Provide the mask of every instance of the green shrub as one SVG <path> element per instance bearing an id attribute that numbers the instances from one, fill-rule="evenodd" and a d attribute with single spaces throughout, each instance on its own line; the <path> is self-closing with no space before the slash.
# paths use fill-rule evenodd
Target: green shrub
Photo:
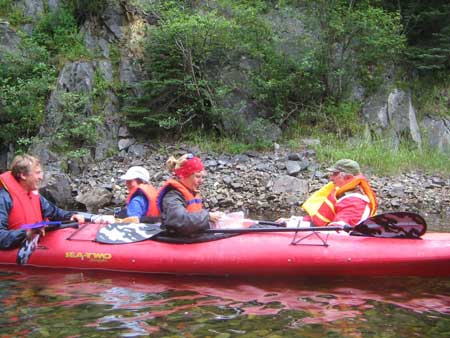
<path id="1" fill-rule="evenodd" d="M 313 2 L 305 2 L 310 13 L 308 24 L 319 34 L 316 49 L 316 57 L 322 73 L 321 77 L 326 88 L 326 96 L 331 98 L 338 99 L 348 96 L 353 83 L 355 79 L 362 83 L 368 90 L 374 90 L 381 82 L 386 73 L 392 66 L 400 61 L 405 47 L 405 38 L 402 33 L 402 27 L 398 11 L 390 12 L 374 5 L 367 1 L 351 2 L 340 0 L 321 0 Z"/>
<path id="2" fill-rule="evenodd" d="M 63 152 L 72 151 L 81 148 L 89 149 L 96 145 L 97 137 L 97 124 L 101 123 L 102 121 L 101 117 L 93 115 L 94 116 L 86 116 L 86 106 L 91 98 L 85 93 L 76 93 L 70 92 L 68 93 L 61 93 L 61 99 L 62 105 L 59 110 L 62 115 L 61 120 L 61 124 L 57 131 L 56 129 L 53 136 L 55 141 L 53 145 L 54 151 Z"/>
<path id="3" fill-rule="evenodd" d="M 28 37 L 23 36 L 21 42 L 18 46 L 18 52 L 14 53 L 8 52 L 4 52 L 4 58 L 0 64 L 0 126 L 0 142 L 4 144 L 12 144 L 22 147 L 29 143 L 32 137 L 36 135 L 43 120 L 47 99 L 50 89 L 56 78 L 55 70 L 49 61 L 49 55 L 46 49 L 38 45 Z"/>
<path id="4" fill-rule="evenodd" d="M 45 14 L 39 21 L 33 31 L 33 38 L 39 45 L 43 46 L 54 56 L 58 56 L 59 59 L 69 59 L 71 60 L 78 59 L 83 56 L 89 56 L 90 54 L 86 48 L 79 32 L 79 28 L 75 18 L 71 11 L 65 7 L 61 7 L 54 11 Z"/>
<path id="5" fill-rule="evenodd" d="M 198 14 L 182 11 L 176 7 L 167 9 L 161 21 L 159 26 L 149 31 L 146 51 L 144 60 L 150 79 L 142 83 L 146 95 L 136 102 L 129 102 L 125 109 L 129 126 L 136 129 L 151 132 L 161 129 L 172 129 L 176 127 L 179 131 L 191 128 L 195 125 L 210 129 L 217 122 L 211 108 L 215 106 L 214 93 L 221 85 L 208 77 L 207 72 L 223 67 L 238 42 L 233 35 L 236 28 L 232 22 L 214 13 Z"/>
<path id="6" fill-rule="evenodd" d="M 27 18 L 25 18 L 21 9 L 14 5 L 16 1 L 12 0 L 0 0 L 0 18 L 6 18 L 9 23 L 14 27 L 16 27 L 27 22 Z"/>

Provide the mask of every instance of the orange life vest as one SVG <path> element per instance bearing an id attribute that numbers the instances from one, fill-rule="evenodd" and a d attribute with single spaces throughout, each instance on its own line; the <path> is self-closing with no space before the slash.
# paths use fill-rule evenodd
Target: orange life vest
<path id="1" fill-rule="evenodd" d="M 140 191 L 139 190 L 143 192 L 146 197 L 148 201 L 148 209 L 145 215 L 146 216 L 155 217 L 159 217 L 160 215 L 157 204 L 157 197 L 158 193 L 157 191 L 152 185 L 148 184 L 141 184 L 131 190 L 128 195 L 126 201 L 127 206 L 136 192 Z"/>
<path id="2" fill-rule="evenodd" d="M 8 226 L 11 231 L 17 229 L 24 224 L 31 224 L 43 221 L 39 192 L 35 191 L 29 192 L 25 190 L 9 171 L 0 175 L 0 184 L 7 190 L 11 197 L 12 203 L 12 208 L 8 216 Z"/>
<path id="3" fill-rule="evenodd" d="M 354 179 L 340 187 L 335 187 L 334 183 L 330 182 L 318 191 L 313 194 L 301 207 L 310 215 L 312 223 L 318 226 L 325 226 L 333 220 L 335 216 L 335 206 L 338 199 L 345 193 L 353 190 L 358 187 L 360 187 L 369 200 L 370 216 L 375 215 L 378 206 L 375 193 L 371 188 L 366 178 L 362 175 L 356 175 Z"/>
<path id="4" fill-rule="evenodd" d="M 202 200 L 200 195 L 198 192 L 195 196 L 191 191 L 178 181 L 174 179 L 168 179 L 163 185 L 160 189 L 158 193 L 157 204 L 159 212 L 162 212 L 162 201 L 165 195 L 169 190 L 169 188 L 173 188 L 181 192 L 187 204 L 186 208 L 188 212 L 200 212 L 203 208 Z"/>

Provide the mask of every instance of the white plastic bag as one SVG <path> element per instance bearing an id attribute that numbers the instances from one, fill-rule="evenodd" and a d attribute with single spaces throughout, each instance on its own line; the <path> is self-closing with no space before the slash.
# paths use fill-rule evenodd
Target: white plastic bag
<path id="1" fill-rule="evenodd" d="M 243 227 L 244 217 L 244 212 L 242 211 L 237 211 L 239 212 L 234 212 L 226 214 L 223 215 L 219 220 L 216 226 L 217 228 L 222 229 L 242 228 Z"/>

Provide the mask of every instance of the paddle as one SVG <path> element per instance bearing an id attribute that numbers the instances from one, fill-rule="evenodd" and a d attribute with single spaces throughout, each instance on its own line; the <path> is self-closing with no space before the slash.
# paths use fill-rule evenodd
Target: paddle
<path id="1" fill-rule="evenodd" d="M 152 224 L 133 222 L 126 222 L 127 219 L 123 219 L 124 223 L 112 223 L 106 224 L 97 232 L 95 241 L 104 244 L 125 244 L 147 240 L 164 231 L 160 227 L 160 223 Z M 286 222 L 279 223 L 267 221 L 252 221 L 252 225 L 267 225 L 281 227 L 285 226 Z"/>
<path id="2" fill-rule="evenodd" d="M 95 241 L 100 243 L 109 244 L 124 244 L 143 241 L 148 239 L 164 231 L 160 228 L 160 224 L 132 223 L 111 223 L 104 226 L 97 232 Z"/>
<path id="3" fill-rule="evenodd" d="M 420 238 L 426 231 L 426 222 L 420 215 L 409 212 L 394 212 L 377 215 L 367 219 L 354 227 L 348 225 L 340 226 L 310 227 L 267 228 L 224 229 L 211 229 L 204 231 L 208 233 L 231 233 L 240 234 L 258 232 L 288 232 L 311 231 L 337 231 L 342 230 L 348 232 L 352 235 L 367 236 L 383 238 Z"/>
<path id="4" fill-rule="evenodd" d="M 426 232 L 426 222 L 420 215 L 408 212 L 393 212 L 375 216 L 366 220 L 355 227 L 347 226 L 307 227 L 280 227 L 279 223 L 264 221 L 255 221 L 256 224 L 274 225 L 278 227 L 268 228 L 250 228 L 228 229 L 209 229 L 202 233 L 216 233 L 223 234 L 230 233 L 239 234 L 265 232 L 285 232 L 338 231 L 342 230 L 348 232 L 352 235 L 360 235 L 387 238 L 418 238 Z M 99 230 L 96 237 L 97 242 L 108 244 L 123 244 L 143 241 L 151 238 L 163 232 L 157 224 L 131 223 L 115 223 L 108 224 Z"/>
<path id="5" fill-rule="evenodd" d="M 40 233 L 36 233 L 33 237 L 29 239 L 25 239 L 22 243 L 17 253 L 16 262 L 17 264 L 22 265 L 26 264 L 32 254 L 36 248 L 40 237 Z M 44 228 L 49 231 L 71 227 L 78 228 L 78 222 L 70 220 L 66 221 L 49 221 L 41 222 L 30 224 L 25 224 L 20 227 L 23 229 L 37 229 Z"/>

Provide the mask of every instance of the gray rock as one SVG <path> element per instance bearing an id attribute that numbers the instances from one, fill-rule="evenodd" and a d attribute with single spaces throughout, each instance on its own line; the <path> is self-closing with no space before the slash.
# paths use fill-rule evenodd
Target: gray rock
<path id="1" fill-rule="evenodd" d="M 119 150 L 126 150 L 137 141 L 133 138 L 128 138 L 126 139 L 120 139 L 118 142 L 118 146 Z"/>
<path id="2" fill-rule="evenodd" d="M 300 163 L 301 162 L 288 160 L 286 163 L 286 168 L 288 175 L 292 176 L 296 176 L 301 170 L 301 166 Z"/>
<path id="3" fill-rule="evenodd" d="M 56 205 L 64 209 L 70 209 L 74 208 L 75 204 L 71 195 L 72 191 L 70 180 L 69 176 L 62 173 L 49 171 L 45 175 L 45 179 L 40 189 L 40 193 L 50 201 Z"/>
<path id="4" fill-rule="evenodd" d="M 306 180 L 298 179 L 298 178 L 286 175 L 278 176 L 274 181 L 273 188 L 273 192 L 281 194 L 285 193 L 289 193 L 306 194 L 308 191 L 308 183 Z"/>
<path id="5" fill-rule="evenodd" d="M 113 196 L 111 192 L 101 187 L 95 187 L 94 189 L 87 191 L 76 196 L 76 201 L 86 206 L 87 211 L 91 213 L 97 213 L 99 209 L 104 207 L 110 204 Z"/>
<path id="6" fill-rule="evenodd" d="M 425 139 L 428 144 L 433 148 L 438 150 L 442 152 L 450 154 L 450 119 L 442 117 L 425 116 L 421 123 L 423 128 L 425 131 Z"/>

